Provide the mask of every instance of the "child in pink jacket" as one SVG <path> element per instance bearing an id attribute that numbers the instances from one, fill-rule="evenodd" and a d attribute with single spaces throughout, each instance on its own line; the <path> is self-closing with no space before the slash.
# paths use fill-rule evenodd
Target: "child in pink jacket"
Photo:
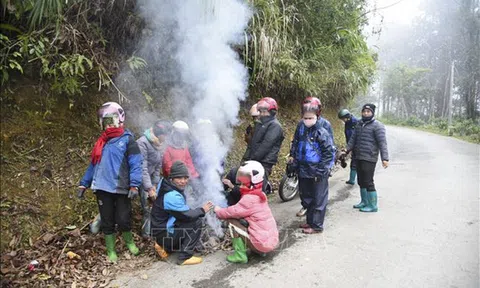
<path id="1" fill-rule="evenodd" d="M 229 222 L 229 228 L 232 235 L 232 244 L 235 250 L 234 254 L 228 256 L 227 261 L 235 263 L 248 263 L 248 258 L 246 253 L 247 247 L 259 254 L 265 254 L 275 249 L 278 244 L 279 238 L 276 222 L 270 210 L 266 196 L 262 191 L 262 186 L 265 172 L 263 167 L 258 161 L 246 161 L 238 170 L 236 180 L 240 185 L 240 191 L 241 197 L 239 202 L 235 205 L 225 208 L 221 208 L 216 206 L 214 210 L 218 218 L 225 219 Z M 248 222 L 248 225 L 240 223 L 245 220 Z"/>

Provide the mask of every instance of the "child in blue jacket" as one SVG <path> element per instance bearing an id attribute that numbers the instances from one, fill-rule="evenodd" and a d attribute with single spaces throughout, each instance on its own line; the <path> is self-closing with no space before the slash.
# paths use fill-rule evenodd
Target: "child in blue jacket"
<path id="1" fill-rule="evenodd" d="M 78 196 L 81 200 L 86 189 L 91 188 L 96 196 L 101 218 L 101 229 L 104 233 L 108 257 L 111 262 L 117 262 L 117 255 L 115 249 L 116 236 L 115 229 L 116 224 L 121 232 L 127 247 L 133 255 L 138 255 L 139 251 L 134 243 L 131 228 L 131 200 L 138 195 L 138 190 L 142 182 L 142 156 L 132 133 L 124 128 L 125 113 L 121 106 L 114 102 L 106 102 L 99 110 L 98 114 L 101 127 L 104 131 L 95 144 L 91 154 L 91 161 L 78 189 Z"/>

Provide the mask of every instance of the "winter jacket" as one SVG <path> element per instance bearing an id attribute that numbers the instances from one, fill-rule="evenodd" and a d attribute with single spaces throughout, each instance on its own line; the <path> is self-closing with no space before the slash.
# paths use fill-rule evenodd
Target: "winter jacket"
<path id="1" fill-rule="evenodd" d="M 103 147 L 101 161 L 95 165 L 91 162 L 84 176 L 80 182 L 80 186 L 89 187 L 94 191 L 99 190 L 112 193 L 127 194 L 130 187 L 140 187 L 142 180 L 142 155 L 138 146 L 134 139 L 133 135 L 130 131 L 126 130 L 122 136 L 110 139 Z"/>
<path id="2" fill-rule="evenodd" d="M 168 179 L 163 179 L 157 189 L 157 198 L 153 204 L 151 212 L 151 224 L 152 234 L 156 237 L 164 237 L 168 234 L 173 234 L 175 228 L 181 228 L 183 223 L 195 221 L 200 217 L 206 216 L 203 208 L 191 209 L 187 204 L 184 192 L 171 183 Z"/>
<path id="3" fill-rule="evenodd" d="M 178 161 L 182 161 L 187 167 L 192 178 L 198 178 L 199 175 L 195 167 L 188 147 L 181 148 L 177 148 L 169 144 L 164 152 L 162 164 L 163 176 L 167 178 L 170 173 L 170 169 L 174 162 Z"/>
<path id="4" fill-rule="evenodd" d="M 160 174 L 161 170 L 163 153 L 164 153 L 163 149 L 157 148 L 149 141 L 145 135 L 136 140 L 138 145 L 141 153 L 143 157 L 142 174 L 142 186 L 144 190 L 148 190 L 155 186 L 160 180 Z"/>
<path id="5" fill-rule="evenodd" d="M 345 136 L 347 144 L 348 146 L 348 143 L 352 136 L 355 130 L 355 128 L 359 120 L 352 115 L 350 119 L 345 123 L 345 128 L 344 126 L 345 132 Z"/>
<path id="6" fill-rule="evenodd" d="M 388 161 L 389 159 L 386 136 L 385 127 L 382 123 L 374 119 L 367 122 L 360 121 L 356 126 L 355 131 L 348 143 L 347 151 L 353 151 L 357 160 L 362 160 L 376 163 L 378 160 L 378 155 L 380 151 L 382 161 Z"/>
<path id="7" fill-rule="evenodd" d="M 250 240 L 254 247 L 259 251 L 265 253 L 269 252 L 275 249 L 279 241 L 279 235 L 276 222 L 268 205 L 268 201 L 263 201 L 256 195 L 247 194 L 241 197 L 240 201 L 235 205 L 225 208 L 223 208 L 216 212 L 217 217 L 221 219 L 244 219 L 249 223 L 248 232 Z"/>
<path id="8" fill-rule="evenodd" d="M 315 125 L 309 128 L 308 129 L 302 121 L 297 125 L 290 151 L 290 156 L 294 158 L 294 165 L 300 178 L 305 178 L 328 177 L 329 171 L 333 165 L 335 150 L 332 143 L 332 139 L 326 129 L 322 127 L 322 122 L 317 121 Z"/>
<path id="9" fill-rule="evenodd" d="M 257 161 L 266 166 L 272 166 L 276 164 L 278 160 L 278 156 L 284 137 L 282 126 L 274 116 L 266 118 L 268 119 L 262 123 L 256 123 L 254 129 L 253 135 L 243 158 L 244 161 L 251 160 Z"/>
<path id="10" fill-rule="evenodd" d="M 321 117 L 319 118 L 318 118 L 317 122 L 319 122 L 321 127 L 322 127 L 326 130 L 330 136 L 331 137 L 332 145 L 335 146 L 334 139 L 334 135 L 332 127 L 330 122 L 326 119 L 322 117 Z"/>

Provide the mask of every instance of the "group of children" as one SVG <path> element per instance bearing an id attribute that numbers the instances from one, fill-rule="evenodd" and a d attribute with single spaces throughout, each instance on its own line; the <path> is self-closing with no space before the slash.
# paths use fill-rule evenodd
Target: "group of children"
<path id="1" fill-rule="evenodd" d="M 201 263 L 202 259 L 193 255 L 203 228 L 202 218 L 211 211 L 228 224 L 235 252 L 227 257 L 228 262 L 243 263 L 248 262 L 247 249 L 262 255 L 275 249 L 278 244 L 278 232 L 276 223 L 269 207 L 265 189 L 268 177 L 278 160 L 278 154 L 284 138 L 283 128 L 276 118 L 278 106 L 274 99 L 266 97 L 253 106 L 250 112 L 255 122 L 247 131 L 245 136 L 248 146 L 240 166 L 231 170 L 223 180 L 229 207 L 222 208 L 207 200 L 200 208 L 190 209 L 185 189 L 200 177 L 189 147 L 189 128 L 186 122 L 178 121 L 171 125 L 165 121 L 157 121 L 136 142 L 132 133 L 124 128 L 125 112 L 117 102 L 107 102 L 99 109 L 98 118 L 103 131 L 92 149 L 90 164 L 78 187 L 78 197 L 82 199 L 86 189 L 91 188 L 95 193 L 101 217 L 101 229 L 104 233 L 108 258 L 114 262 L 118 260 L 115 249 L 116 227 L 121 232 L 127 247 L 134 256 L 140 252 L 134 243 L 131 228 L 131 200 L 140 195 L 143 213 L 142 232 L 144 237 L 153 237 L 157 254 L 165 260 L 172 251 L 179 251 L 178 264 L 189 265 Z M 302 208 L 296 216 L 306 215 L 306 222 L 300 225 L 304 234 L 314 234 L 322 232 L 328 200 L 328 178 L 335 159 L 335 149 L 331 124 L 321 116 L 322 105 L 317 97 L 307 97 L 302 104 L 302 120 L 298 123 L 291 146 L 288 168 L 298 174 Z M 346 122 L 345 131 L 348 143 L 346 153 L 353 151 L 350 180 L 346 182 L 353 185 L 356 171 L 361 189 L 361 203 L 355 206 L 365 212 L 374 212 L 378 209 L 373 177 L 374 168 L 380 151 L 384 167 L 389 166 L 384 126 L 373 118 L 375 106 L 367 103 L 362 110 L 362 120 L 355 124 L 356 120 L 347 110 L 339 112 L 339 118 Z"/>

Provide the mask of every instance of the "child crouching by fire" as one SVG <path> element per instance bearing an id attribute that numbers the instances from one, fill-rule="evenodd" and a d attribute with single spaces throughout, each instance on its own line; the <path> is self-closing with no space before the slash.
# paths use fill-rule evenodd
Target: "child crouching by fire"
<path id="1" fill-rule="evenodd" d="M 253 252 L 263 255 L 274 250 L 278 244 L 279 238 L 276 222 L 268 205 L 268 201 L 266 195 L 262 191 L 262 184 L 264 179 L 265 171 L 262 165 L 256 161 L 245 161 L 239 168 L 236 177 L 236 182 L 240 184 L 240 192 L 241 196 L 240 201 L 236 204 L 227 208 L 223 208 L 215 206 L 214 210 L 218 218 L 228 220 L 230 232 L 232 235 L 232 245 L 235 250 L 234 254 L 227 256 L 227 261 L 234 263 L 247 263 L 248 259 L 246 251 L 248 247 Z"/>

